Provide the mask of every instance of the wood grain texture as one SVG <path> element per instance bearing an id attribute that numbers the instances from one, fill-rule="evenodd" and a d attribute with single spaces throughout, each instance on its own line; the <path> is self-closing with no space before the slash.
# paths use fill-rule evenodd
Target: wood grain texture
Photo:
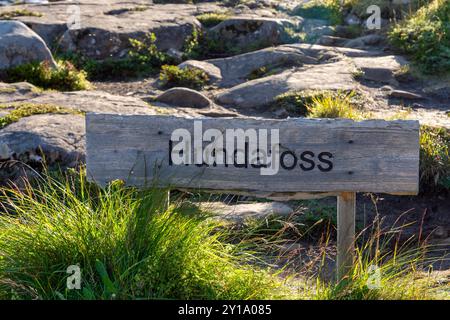
<path id="1" fill-rule="evenodd" d="M 347 120 L 323 119 L 295 119 L 281 120 L 206 118 L 194 120 L 202 120 L 203 129 L 216 128 L 220 130 L 241 128 L 270 129 L 279 129 L 281 151 L 286 150 L 299 154 L 306 150 L 317 154 L 324 151 L 329 152 L 333 155 L 333 169 L 327 173 L 318 170 L 304 171 L 297 167 L 292 170 L 285 170 L 281 168 L 277 175 L 263 176 L 257 168 L 236 168 L 232 166 L 200 167 L 193 165 L 169 166 L 169 142 L 173 129 L 184 128 L 192 132 L 194 119 L 163 116 L 88 114 L 86 118 L 87 140 L 87 168 L 90 178 L 101 184 L 105 184 L 114 179 L 123 179 L 130 185 L 142 186 L 152 182 L 157 175 L 158 183 L 175 187 L 193 189 L 227 190 L 230 192 L 268 194 L 274 197 L 278 194 L 360 192 L 374 192 L 400 194 L 417 194 L 419 175 L 419 123 L 415 121 L 391 121 L 373 120 L 358 122 Z"/>
<path id="2" fill-rule="evenodd" d="M 356 205 L 356 193 L 352 192 L 346 192 L 339 195 L 337 199 L 337 280 L 338 282 L 345 278 L 351 270 L 354 264 L 355 250 L 355 239 Z"/>

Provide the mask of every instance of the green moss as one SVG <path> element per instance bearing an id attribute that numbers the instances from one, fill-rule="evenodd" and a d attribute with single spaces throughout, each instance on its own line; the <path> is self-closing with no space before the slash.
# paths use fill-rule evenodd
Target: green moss
<path id="1" fill-rule="evenodd" d="M 26 16 L 41 17 L 44 15 L 41 13 L 32 11 L 25 9 L 19 9 L 15 10 L 2 12 L 0 12 L 0 20 L 10 20 L 17 17 Z"/>
<path id="2" fill-rule="evenodd" d="M 23 103 L 13 103 L 9 104 L 0 104 L 0 110 L 12 109 L 8 114 L 0 118 L 0 129 L 1 129 L 12 123 L 19 121 L 22 118 L 38 114 L 58 113 L 61 114 L 81 114 L 81 112 L 79 111 L 51 104 L 45 104 Z"/>
<path id="3" fill-rule="evenodd" d="M 447 128 L 442 128 L 426 126 L 421 126 L 420 145 L 420 183 L 421 191 L 428 192 L 438 191 L 445 188 L 445 189 L 450 190 L 450 132 Z"/>
<path id="4" fill-rule="evenodd" d="M 212 12 L 214 13 L 206 13 L 196 16 L 197 20 L 201 22 L 203 26 L 208 28 L 213 27 L 226 20 L 230 17 L 230 15 L 226 13 L 222 13 L 220 12 L 216 13 Z"/>
<path id="5" fill-rule="evenodd" d="M 62 91 L 73 91 L 90 89 L 92 86 L 86 78 L 86 73 L 83 71 L 78 71 L 71 62 L 59 60 L 56 68 L 51 67 L 48 62 L 32 63 L 21 65 L 2 71 L 0 77 L 3 81 L 11 83 L 25 81 L 44 89 L 52 89 Z"/>
<path id="6" fill-rule="evenodd" d="M 446 72 L 450 72 L 450 2 L 447 0 L 433 0 L 431 3 L 423 7 L 410 17 L 404 21 L 394 26 L 389 34 L 389 38 L 392 44 L 403 52 L 410 54 L 419 67 L 426 73 Z"/>
<path id="7" fill-rule="evenodd" d="M 193 68 L 186 67 L 182 69 L 176 66 L 170 65 L 165 65 L 161 68 L 160 79 L 165 87 L 174 87 L 178 86 L 182 87 L 186 87 L 194 89 L 200 89 L 208 83 L 209 79 L 208 75 L 204 71 Z"/>

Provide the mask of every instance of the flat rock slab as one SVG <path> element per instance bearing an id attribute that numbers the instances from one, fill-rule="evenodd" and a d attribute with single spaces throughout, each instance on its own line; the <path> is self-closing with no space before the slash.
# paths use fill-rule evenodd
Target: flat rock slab
<path id="1" fill-rule="evenodd" d="M 323 90 L 352 90 L 356 88 L 357 84 L 353 78 L 354 69 L 351 64 L 345 61 L 338 61 L 338 62 L 319 65 L 314 65 L 294 71 L 289 70 L 277 75 L 262 78 L 244 83 L 234 87 L 227 91 L 218 95 L 216 99 L 218 103 L 235 107 L 248 108 L 254 108 L 268 106 L 277 96 L 290 91 L 298 91 L 314 89 Z"/>
<path id="2" fill-rule="evenodd" d="M 353 61 L 357 68 L 363 72 L 362 77 L 363 79 L 383 83 L 395 83 L 397 82 L 394 77 L 395 73 L 399 71 L 402 66 L 408 65 L 408 61 L 404 58 L 400 56 L 388 55 L 390 56 L 372 57 L 357 57 L 353 59 Z"/>
<path id="3" fill-rule="evenodd" d="M 280 202 L 272 202 L 256 203 L 227 205 L 221 202 L 211 202 L 199 205 L 202 209 L 217 216 L 217 218 L 228 220 L 235 222 L 244 222 L 244 220 L 249 218 L 258 219 L 265 218 L 271 216 L 282 216 L 286 217 L 292 214 L 295 211 L 289 206 Z"/>
<path id="4" fill-rule="evenodd" d="M 155 114 L 157 113 L 150 105 L 139 98 L 115 95 L 100 91 L 87 91 L 65 92 L 42 91 L 27 83 L 16 83 L 12 84 L 0 83 L 0 104 L 18 104 L 22 103 L 37 104 L 49 104 L 63 107 L 83 112 L 111 113 L 116 114 Z"/>

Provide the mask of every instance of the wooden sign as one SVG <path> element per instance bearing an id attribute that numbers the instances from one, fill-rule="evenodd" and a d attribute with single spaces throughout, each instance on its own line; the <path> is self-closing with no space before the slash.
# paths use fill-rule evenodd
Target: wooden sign
<path id="1" fill-rule="evenodd" d="M 205 189 L 211 191 L 253 195 L 275 199 L 297 199 L 330 195 L 337 195 L 337 280 L 343 279 L 351 268 L 354 259 L 356 192 L 373 192 L 399 194 L 417 194 L 419 178 L 419 123 L 415 121 L 391 121 L 375 120 L 356 122 L 349 120 L 311 119 L 295 119 L 281 120 L 204 118 L 191 119 L 163 116 L 131 116 L 96 114 L 88 114 L 86 118 L 87 152 L 87 172 L 91 179 L 103 185 L 115 179 L 124 180 L 128 185 L 143 186 L 150 184 L 156 179 L 160 185 L 186 189 Z"/>
<path id="2" fill-rule="evenodd" d="M 141 186 L 153 179 L 157 173 L 159 182 L 181 188 L 220 190 L 231 190 L 270 194 L 296 192 L 323 192 L 328 193 L 351 192 L 375 192 L 397 194 L 418 194 L 419 158 L 419 124 L 415 121 L 370 121 L 293 119 L 285 120 L 228 119 L 191 119 L 163 116 L 128 116 L 97 114 L 87 114 L 87 165 L 89 174 L 102 185 L 114 179 L 122 179 L 131 185 Z"/>

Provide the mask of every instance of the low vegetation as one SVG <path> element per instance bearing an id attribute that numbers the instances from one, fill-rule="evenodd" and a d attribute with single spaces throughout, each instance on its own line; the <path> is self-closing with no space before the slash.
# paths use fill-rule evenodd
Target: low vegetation
<path id="1" fill-rule="evenodd" d="M 450 131 L 445 128 L 422 126 L 421 128 L 420 143 L 420 175 L 421 191 L 434 192 L 444 189 L 450 190 Z"/>
<path id="2" fill-rule="evenodd" d="M 214 13 L 206 13 L 196 16 L 197 20 L 199 20 L 204 27 L 209 28 L 213 27 L 226 20 L 230 17 L 230 15 L 226 13 L 220 13 L 222 12 L 217 13 L 213 12 Z"/>
<path id="3" fill-rule="evenodd" d="M 92 87 L 86 76 L 88 75 L 83 71 L 79 71 L 70 61 L 59 60 L 56 67 L 53 67 L 46 61 L 38 63 L 32 63 L 20 65 L 1 72 L 0 76 L 0 80 L 10 83 L 26 81 L 42 89 L 51 89 L 61 91 L 71 91 L 86 90 Z"/>
<path id="4" fill-rule="evenodd" d="M 342 7 L 340 1 L 334 0 L 314 0 L 299 5 L 293 10 L 292 14 L 300 16 L 304 18 L 328 20 L 331 24 L 336 25 L 342 23 Z"/>
<path id="5" fill-rule="evenodd" d="M 229 56 L 233 52 L 237 54 L 241 53 L 235 49 L 231 48 L 227 45 L 225 41 L 221 41 L 212 37 L 205 32 L 197 29 L 194 29 L 190 37 L 187 38 L 183 49 L 184 57 L 186 59 L 192 59 L 203 60 L 213 58 Z"/>
<path id="6" fill-rule="evenodd" d="M 0 118 L 0 129 L 1 129 L 12 123 L 16 122 L 22 118 L 38 114 L 56 113 L 63 114 L 81 114 L 78 111 L 71 109 L 55 105 L 47 104 L 21 103 L 13 103 L 11 104 L 0 104 L 0 112 L 4 111 L 8 111 L 8 113 Z"/>
<path id="7" fill-rule="evenodd" d="M 2 12 L 0 12 L 0 20 L 10 20 L 17 17 L 27 16 L 38 17 L 42 17 L 43 15 L 42 13 L 28 10 L 26 9 L 19 9 L 15 10 Z"/>
<path id="8" fill-rule="evenodd" d="M 389 34 L 390 41 L 396 47 L 406 53 L 411 55 L 414 60 L 424 73 L 450 72 L 450 2 L 446 0 L 434 0 L 422 7 L 415 13 L 403 21 L 393 27 Z"/>
<path id="9" fill-rule="evenodd" d="M 85 57 L 79 54 L 73 53 L 67 54 L 59 54 L 63 58 L 69 60 L 75 65 L 86 72 L 88 79 L 94 80 L 117 79 L 135 77 L 157 73 L 162 65 L 173 62 L 171 58 L 166 54 L 158 50 L 156 43 L 157 38 L 153 32 L 146 36 L 144 40 L 130 39 L 131 48 L 125 58 L 108 58 L 100 61 Z"/>
<path id="10" fill-rule="evenodd" d="M 179 68 L 178 66 L 170 65 L 162 65 L 160 76 L 159 76 L 163 86 L 170 88 L 171 87 L 186 87 L 194 89 L 200 89 L 208 83 L 209 79 L 208 75 L 204 71 L 194 68 L 187 67 L 185 68 Z"/>

